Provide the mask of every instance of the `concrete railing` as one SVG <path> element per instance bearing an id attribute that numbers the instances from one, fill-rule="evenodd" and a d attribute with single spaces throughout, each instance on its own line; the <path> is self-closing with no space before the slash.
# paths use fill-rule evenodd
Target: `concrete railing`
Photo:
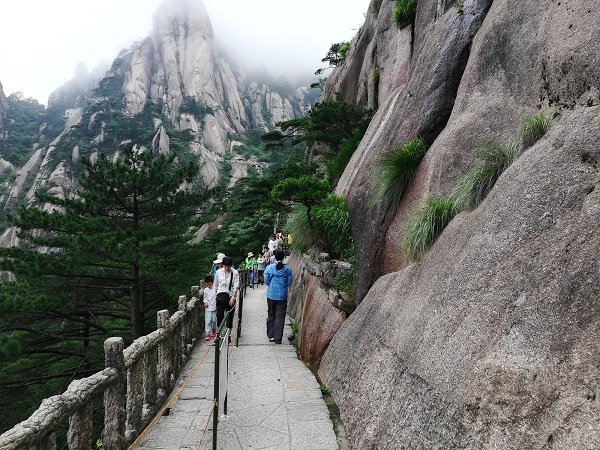
<path id="1" fill-rule="evenodd" d="M 0 450 L 47 450 L 56 449 L 56 430 L 68 422 L 67 442 L 69 450 L 92 449 L 93 411 L 92 405 L 93 399 L 100 395 L 104 395 L 104 427 L 101 438 L 103 450 L 125 450 L 151 421 L 173 388 L 184 363 L 191 351 L 195 340 L 204 332 L 204 310 L 198 286 L 193 286 L 191 299 L 188 303 L 186 296 L 179 296 L 179 310 L 170 317 L 167 309 L 157 312 L 157 330 L 136 340 L 125 350 L 122 338 L 109 338 L 104 342 L 106 368 L 89 377 L 73 381 L 63 394 L 44 399 L 39 408 L 28 418 L 0 436 Z"/>

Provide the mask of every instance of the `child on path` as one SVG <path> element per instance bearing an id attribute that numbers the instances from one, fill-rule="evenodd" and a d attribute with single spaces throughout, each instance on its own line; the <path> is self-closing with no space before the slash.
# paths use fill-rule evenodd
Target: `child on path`
<path id="1" fill-rule="evenodd" d="M 214 279 L 212 275 L 208 275 L 204 277 L 205 286 L 203 299 L 205 310 L 205 339 L 208 340 L 216 335 L 216 322 L 217 318 L 216 295 L 213 283 Z"/>

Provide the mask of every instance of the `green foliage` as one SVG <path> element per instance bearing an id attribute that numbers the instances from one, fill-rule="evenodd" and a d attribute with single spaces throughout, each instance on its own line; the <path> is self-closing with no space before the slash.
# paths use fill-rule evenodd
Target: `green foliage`
<path id="1" fill-rule="evenodd" d="M 320 390 L 322 394 L 326 395 L 330 393 L 330 391 L 328 387 L 324 385 L 320 385 Z"/>
<path id="2" fill-rule="evenodd" d="M 399 201 L 405 189 L 414 175 L 417 167 L 426 152 L 426 147 L 422 138 L 416 138 L 405 143 L 395 150 L 384 155 L 378 161 L 377 183 L 376 196 L 377 200 L 387 199 Z"/>
<path id="3" fill-rule="evenodd" d="M 226 219 L 222 226 L 201 241 L 200 245 L 204 250 L 196 262 L 197 266 L 210 269 L 215 252 L 223 252 L 234 259 L 234 263 L 242 261 L 250 250 L 256 254 L 268 240 L 272 233 L 277 213 L 285 215 L 288 209 L 285 204 L 281 204 L 270 196 L 264 194 L 271 191 L 275 185 L 285 178 L 295 176 L 312 174 L 314 168 L 299 161 L 300 155 L 293 154 L 283 163 L 275 162 L 272 166 L 266 169 L 263 176 L 250 176 L 240 180 L 229 189 L 226 185 L 215 190 L 225 193 L 224 199 L 215 201 L 208 207 L 216 213 L 224 215 Z"/>
<path id="4" fill-rule="evenodd" d="M 91 288 L 93 292 L 126 292 L 133 309 L 139 308 L 140 315 L 144 313 L 139 294 L 151 286 L 163 293 L 180 287 L 184 280 L 182 276 L 189 272 L 181 267 L 189 250 L 187 232 L 195 213 L 195 207 L 203 197 L 198 193 L 187 193 L 179 189 L 182 183 L 190 182 L 198 175 L 198 168 L 191 164 L 181 167 L 175 165 L 174 156 L 153 158 L 150 152 L 138 153 L 127 147 L 117 162 L 102 154 L 95 163 L 83 160 L 87 170 L 79 179 L 81 190 L 79 199 L 62 199 L 48 195 L 39 195 L 38 200 L 55 206 L 51 211 L 34 208 L 19 207 L 17 216 L 11 218 L 11 223 L 22 230 L 20 236 L 35 247 L 47 247 L 55 249 L 47 255 L 21 248 L 18 256 L 0 252 L 6 256 L 0 267 L 14 271 L 18 279 L 37 281 L 45 280 L 45 289 L 55 288 L 58 293 L 62 292 L 66 282 L 71 290 Z M 142 317 L 132 317 L 132 337 L 140 336 L 144 326 Z"/>
<path id="5" fill-rule="evenodd" d="M 291 141 L 292 146 L 305 141 L 309 145 L 318 142 L 326 145 L 330 150 L 335 152 L 344 141 L 360 130 L 365 131 L 373 115 L 373 110 L 369 108 L 356 108 L 342 100 L 338 94 L 335 100 L 324 101 L 315 103 L 307 116 L 300 118 L 277 123 L 281 130 L 264 134 L 262 138 L 267 144 L 267 148 L 282 147 L 285 141 Z"/>
<path id="6" fill-rule="evenodd" d="M 410 24 L 413 24 L 415 19 L 418 0 L 396 0 L 395 6 L 393 10 L 392 18 L 392 22 L 397 23 L 400 27 L 404 27 Z"/>
<path id="7" fill-rule="evenodd" d="M 461 210 L 475 207 L 480 204 L 490 191 L 500 176 L 520 155 L 525 149 L 533 144 L 546 133 L 549 128 L 552 118 L 541 113 L 525 118 L 517 134 L 508 140 L 507 144 L 501 145 L 494 143 L 486 143 L 477 156 L 480 161 L 478 165 L 472 169 L 461 179 L 453 190 L 451 195 L 455 200 L 457 209 Z"/>
<path id="8" fill-rule="evenodd" d="M 376 84 L 379 82 L 380 76 L 380 69 L 377 67 L 373 69 L 372 77 L 374 81 L 375 85 Z"/>
<path id="9" fill-rule="evenodd" d="M 458 2 L 455 4 L 455 8 L 456 6 L 458 12 L 461 13 L 463 12 L 464 4 L 460 2 Z"/>
<path id="10" fill-rule="evenodd" d="M 337 256 L 341 259 L 347 261 L 353 261 L 354 255 L 354 247 L 351 233 L 348 213 L 342 197 L 334 194 L 329 194 L 322 205 L 312 207 L 313 228 L 308 223 L 307 211 L 302 208 L 294 208 L 287 228 L 293 237 L 292 247 L 301 254 L 307 251 L 312 247 L 316 246 Z"/>
<path id="11" fill-rule="evenodd" d="M 34 144 L 43 141 L 54 137 L 60 133 L 64 125 L 63 113 L 59 116 L 58 120 L 42 127 L 42 123 L 51 116 L 47 114 L 44 105 L 39 104 L 37 100 L 30 98 L 24 99 L 22 93 L 18 92 L 7 96 L 8 105 L 7 116 L 4 122 L 4 128 L 8 135 L 7 139 L 0 139 L 0 156 L 13 164 L 17 168 L 21 166 L 30 158 L 34 151 Z M 42 134 L 39 129 L 43 129 Z"/>
<path id="12" fill-rule="evenodd" d="M 378 14 L 383 0 L 373 0 L 371 4 L 371 6 L 370 11 L 374 13 L 376 15 Z"/>
<path id="13" fill-rule="evenodd" d="M 428 250 L 446 226 L 452 219 L 456 212 L 455 204 L 454 200 L 449 197 L 431 197 L 425 201 L 423 205 L 414 211 L 408 222 L 408 225 L 403 244 L 403 250 L 408 260 L 416 260 Z"/>
<path id="14" fill-rule="evenodd" d="M 341 42 L 332 44 L 325 57 L 320 61 L 329 63 L 329 67 L 325 68 L 318 69 L 315 73 L 315 75 L 319 75 L 323 73 L 327 68 L 335 67 L 342 63 L 344 59 L 346 54 L 350 47 L 350 43 L 346 41 Z"/>
<path id="15" fill-rule="evenodd" d="M 271 192 L 271 196 L 275 199 L 300 203 L 306 207 L 307 211 L 307 219 L 309 227 L 313 228 L 311 213 L 312 206 L 322 203 L 329 191 L 329 183 L 325 180 L 319 180 L 317 177 L 304 175 L 297 178 L 287 178 L 282 180 L 274 186 Z"/>
<path id="16" fill-rule="evenodd" d="M 339 291 L 347 292 L 351 298 L 354 298 L 354 281 L 356 274 L 356 270 L 354 266 L 350 271 L 345 272 L 341 275 L 335 279 L 333 284 L 335 288 Z"/>
<path id="17" fill-rule="evenodd" d="M 520 129 L 521 140 L 523 148 L 527 148 L 534 144 L 538 140 L 547 132 L 551 124 L 552 120 L 552 116 L 546 116 L 542 113 L 524 118 L 524 122 Z"/>
<path id="18" fill-rule="evenodd" d="M 520 146 L 513 138 L 505 147 L 494 143 L 486 143 L 481 151 L 477 155 L 481 162 L 461 179 L 453 190 L 451 196 L 455 199 L 456 207 L 461 210 L 477 206 L 485 198 L 500 176 L 512 163 L 520 155 Z"/>
<path id="19" fill-rule="evenodd" d="M 215 113 L 212 109 L 198 101 L 198 100 L 191 96 L 184 96 L 179 112 L 188 114 L 193 115 L 198 122 L 202 121 L 206 115 Z"/>
<path id="20" fill-rule="evenodd" d="M 354 152 L 358 147 L 366 130 L 360 129 L 353 135 L 341 143 L 338 149 L 327 162 L 325 170 L 329 181 L 332 185 L 336 184 L 343 173 Z"/>

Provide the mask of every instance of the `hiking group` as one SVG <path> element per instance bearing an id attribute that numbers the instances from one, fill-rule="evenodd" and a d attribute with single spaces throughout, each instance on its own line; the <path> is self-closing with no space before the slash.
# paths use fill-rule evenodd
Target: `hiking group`
<path id="1" fill-rule="evenodd" d="M 283 245 L 283 240 L 281 234 L 273 234 L 267 245 L 258 254 L 256 259 L 251 251 L 239 267 L 247 271 L 250 289 L 256 285 L 267 285 L 267 314 L 266 333 L 269 341 L 281 345 L 287 305 L 288 289 L 292 282 L 292 271 L 283 261 L 286 253 L 281 249 Z M 228 317 L 227 324 L 229 331 L 229 340 L 231 340 L 231 330 L 233 326 L 233 312 L 240 287 L 239 273 L 233 266 L 233 259 L 219 252 L 214 259 L 212 273 L 204 277 L 204 289 L 203 298 L 205 310 L 205 339 L 208 340 L 216 336 L 216 331 L 224 316 L 227 311 L 232 311 Z"/>

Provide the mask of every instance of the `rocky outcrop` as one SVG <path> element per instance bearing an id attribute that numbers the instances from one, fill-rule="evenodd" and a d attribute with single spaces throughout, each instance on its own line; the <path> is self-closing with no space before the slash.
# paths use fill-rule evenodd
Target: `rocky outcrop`
<path id="1" fill-rule="evenodd" d="M 348 316 L 354 309 L 355 304 L 350 302 L 346 294 L 338 292 L 333 286 L 334 280 L 351 269 L 351 265 L 342 261 L 329 260 L 328 255 L 324 254 L 316 261 L 308 255 L 300 255 L 292 254 L 287 263 L 294 275 L 293 282 L 289 292 L 288 313 L 299 326 L 297 337 L 298 350 L 302 360 L 311 364 L 312 367 L 317 368 L 328 345 Z"/>
<path id="2" fill-rule="evenodd" d="M 28 181 L 35 179 L 34 188 L 50 186 L 47 178 L 63 159 L 67 160 L 67 170 L 80 163 L 79 155 L 95 157 L 99 152 L 116 150 L 108 146 L 137 145 L 159 154 L 168 154 L 175 147 L 182 152 L 182 142 L 190 141 L 190 151 L 202 168 L 202 187 L 215 187 L 219 180 L 219 173 L 225 160 L 232 158 L 231 185 L 248 174 L 248 166 L 262 169 L 255 159 L 247 160 L 235 151 L 253 129 L 265 131 L 274 127 L 276 122 L 291 119 L 307 112 L 313 98 L 306 88 L 284 93 L 276 92 L 260 81 L 249 78 L 242 70 L 234 72 L 223 56 L 219 54 L 210 20 L 202 2 L 187 0 L 165 0 L 155 13 L 152 31 L 148 37 L 136 42 L 128 49 L 122 50 L 102 77 L 98 77 L 98 68 L 91 72 L 82 64 L 77 67 L 76 76 L 50 95 L 49 105 L 68 119 L 65 131 L 50 143 L 49 148 L 56 147 L 61 157 L 51 156 L 43 174 L 27 173 Z M 68 132 L 83 119 L 88 133 L 74 132 L 78 137 L 72 139 Z M 146 133 L 137 127 L 148 127 L 148 115 L 154 120 L 154 132 L 150 143 Z M 2 93 L 0 97 L 0 129 L 5 99 Z M 72 195 L 67 186 L 63 186 L 65 195 Z M 22 193 L 22 186 L 15 186 L 14 192 Z M 21 199 L 13 197 L 13 202 Z"/>
<path id="3" fill-rule="evenodd" d="M 362 301 L 335 336 L 322 358 L 319 375 L 334 395 L 355 448 L 449 448 L 482 449 L 505 448 L 596 448 L 600 438 L 598 416 L 600 311 L 597 306 L 600 290 L 600 247 L 599 144 L 600 121 L 598 60 L 600 37 L 595 30 L 600 13 L 581 0 L 545 3 L 512 0 L 455 2 L 419 0 L 406 81 L 379 99 L 379 110 L 337 187 L 348 202 L 357 257 L 357 293 Z M 410 212 L 428 195 L 447 193 L 473 165 L 477 152 L 485 142 L 505 143 L 518 129 L 524 117 L 539 112 L 558 112 L 547 135 L 521 155 L 501 177 L 479 208 L 456 216 L 422 260 L 407 267 L 400 245 Z M 397 207 L 373 204 L 375 162 L 380 155 L 419 135 L 429 147 L 413 181 Z M 362 82 L 356 70 L 336 75 L 338 82 L 353 86 L 346 98 L 367 102 L 356 85 Z M 370 14 L 362 31 L 376 30 L 369 42 L 378 39 L 377 20 Z M 378 16 L 390 14 L 388 2 L 383 2 Z M 359 65 L 349 59 L 344 67 Z"/>
<path id="4" fill-rule="evenodd" d="M 460 13 L 451 1 L 442 9 L 437 8 L 438 2 L 421 0 L 419 4 L 415 32 L 390 30 L 388 23 L 392 13 L 393 2 L 383 2 L 377 17 L 370 13 L 363 28 L 365 38 L 359 37 L 346 65 L 352 69 L 343 83 L 361 85 L 372 70 L 381 66 L 380 72 L 395 72 L 393 80 L 387 79 L 381 90 L 390 93 L 387 98 L 380 98 L 378 111 L 359 147 L 338 184 L 337 191 L 345 196 L 351 217 L 363 217 L 363 221 L 353 220 L 352 230 L 357 258 L 357 298 L 361 299 L 375 280 L 384 272 L 386 259 L 392 258 L 397 269 L 402 263 L 396 244 L 386 252 L 385 258 L 380 255 L 384 248 L 386 232 L 396 214 L 395 208 L 386 203 L 374 201 L 376 170 L 375 162 L 384 154 L 417 137 L 422 137 L 428 146 L 432 145 L 439 133 L 444 129 L 453 107 L 459 83 L 467 63 L 472 39 L 472 27 L 482 21 L 492 0 L 466 1 Z M 386 61 L 379 61 L 376 57 L 372 58 L 373 66 L 361 67 L 359 75 L 355 73 L 357 64 L 353 60 L 366 52 L 362 47 L 374 46 L 373 42 L 378 42 L 375 48 L 398 48 L 393 53 L 405 55 L 399 58 L 400 69 L 386 69 Z M 358 105 L 364 101 L 356 89 L 343 95 L 348 102 L 354 99 Z M 377 30 L 381 21 L 383 28 L 379 42 Z M 395 42 L 399 36 L 408 40 L 403 43 Z M 410 65 L 406 62 L 406 52 L 410 53 Z"/>
<path id="5" fill-rule="evenodd" d="M 84 98 L 89 97 L 93 89 L 97 86 L 99 81 L 103 78 L 106 72 L 108 63 L 102 63 L 91 72 L 83 62 L 76 65 L 75 76 L 60 87 L 52 92 L 48 99 L 48 107 L 53 108 L 60 108 L 65 109 L 79 107 L 81 102 Z"/>
<path id="6" fill-rule="evenodd" d="M 273 92 L 265 85 L 256 81 L 247 82 L 244 74 L 235 74 L 225 60 L 217 52 L 212 25 L 203 4 L 186 0 L 173 0 L 163 3 L 155 14 L 152 36 L 139 43 L 120 58 L 130 61 L 124 72 L 123 92 L 126 112 L 132 115 L 142 112 L 148 102 L 163 103 L 165 113 L 173 124 L 183 129 L 189 129 L 200 136 L 199 140 L 205 150 L 221 155 L 230 149 L 229 134 L 245 135 L 250 127 L 264 131 L 273 127 L 276 122 L 296 117 L 296 112 L 306 113 L 308 106 L 303 104 L 304 91 L 299 92 L 297 98 L 282 98 L 280 94 Z M 206 111 L 199 115 L 179 112 L 186 98 L 190 98 Z"/>

